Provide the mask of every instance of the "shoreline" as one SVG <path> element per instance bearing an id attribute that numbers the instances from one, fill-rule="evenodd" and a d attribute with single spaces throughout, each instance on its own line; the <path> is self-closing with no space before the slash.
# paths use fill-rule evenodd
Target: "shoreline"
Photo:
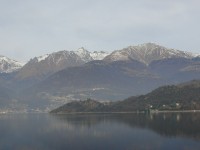
<path id="1" fill-rule="evenodd" d="M 152 110 L 154 111 L 150 111 L 150 113 L 197 113 L 195 112 L 199 113 L 200 111 L 200 110 L 154 110 L 156 111 Z"/>
<path id="2" fill-rule="evenodd" d="M 200 110 L 162 110 L 164 111 L 160 110 L 153 110 L 149 112 L 142 111 L 138 111 L 126 112 L 68 112 L 52 113 L 50 111 L 50 114 L 56 114 L 60 115 L 65 114 L 73 114 L 71 115 L 76 114 L 149 114 L 164 113 L 200 113 Z"/>

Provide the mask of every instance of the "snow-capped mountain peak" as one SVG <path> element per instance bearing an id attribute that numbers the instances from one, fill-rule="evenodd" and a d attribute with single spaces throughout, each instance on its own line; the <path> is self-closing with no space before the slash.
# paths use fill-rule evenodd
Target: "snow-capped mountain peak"
<path id="1" fill-rule="evenodd" d="M 83 61 L 87 62 L 91 61 L 94 59 L 90 56 L 90 52 L 83 47 L 79 48 L 78 50 L 74 51 L 76 55 L 77 54 Z"/>
<path id="2" fill-rule="evenodd" d="M 79 56 L 72 51 L 63 50 L 61 51 L 56 52 L 49 54 L 47 54 L 42 56 L 36 57 L 32 59 L 18 72 L 17 77 L 20 79 L 25 79 L 34 78 L 39 80 L 58 71 L 65 69 L 65 68 L 77 66 L 81 65 L 85 63 Z"/>
<path id="3" fill-rule="evenodd" d="M 80 48 L 76 51 L 75 52 L 78 56 L 82 58 L 85 62 L 88 62 L 94 60 L 100 60 L 104 59 L 108 54 L 109 56 L 109 53 L 103 51 L 97 52 L 98 51 L 90 52 L 84 48 L 82 47 Z"/>
<path id="4" fill-rule="evenodd" d="M 86 50 L 84 47 L 80 47 L 82 48 L 79 48 L 76 52 L 80 54 L 86 54 L 90 51 Z"/>
<path id="5" fill-rule="evenodd" d="M 139 61 L 148 65 L 149 64 L 153 61 L 156 60 L 164 59 L 169 58 L 176 58 L 180 57 L 187 58 L 191 58 L 195 56 L 191 53 L 173 49 L 166 48 L 162 46 L 152 43 L 144 43 L 146 44 L 142 44 L 135 46 L 130 46 L 121 50 L 117 50 L 112 53 L 107 57 L 104 59 L 110 61 L 127 60 L 131 59 Z"/>
<path id="6" fill-rule="evenodd" d="M 59 64 L 59 62 L 68 61 L 68 62 L 73 61 L 73 62 L 79 59 L 81 60 L 79 61 L 82 61 L 80 57 L 73 51 L 61 50 L 63 51 L 54 52 L 50 54 L 46 54 L 41 56 L 36 57 L 30 60 L 29 62 L 34 63 L 46 63 L 48 62 L 50 64 Z"/>
<path id="7" fill-rule="evenodd" d="M 4 56 L 0 56 L 0 73 L 8 73 L 16 71 L 21 68 L 21 67 L 25 64 L 17 61 Z"/>

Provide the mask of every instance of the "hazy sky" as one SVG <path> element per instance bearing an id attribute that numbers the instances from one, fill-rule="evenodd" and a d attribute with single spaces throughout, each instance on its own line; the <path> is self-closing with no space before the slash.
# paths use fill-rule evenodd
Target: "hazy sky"
<path id="1" fill-rule="evenodd" d="M 22 61 L 26 61 L 35 56 L 39 56 L 48 53 L 61 50 L 75 50 L 80 47 L 84 47 L 90 51 L 97 50 L 102 50 L 109 51 L 123 48 L 131 45 L 135 45 L 148 42 L 152 42 L 171 48 L 194 52 L 200 52 L 200 0 L 0 0 L 0 54 Z"/>

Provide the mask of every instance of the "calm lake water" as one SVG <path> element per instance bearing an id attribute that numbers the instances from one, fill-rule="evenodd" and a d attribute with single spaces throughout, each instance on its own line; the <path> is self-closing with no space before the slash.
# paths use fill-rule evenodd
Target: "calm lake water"
<path id="1" fill-rule="evenodd" d="M 140 114 L 96 114 L 62 115 L 36 114 L 18 114 L 14 115 L 12 114 L 0 115 L 0 149 L 3 150 L 147 150 L 151 149 L 154 150 L 158 149 L 167 150 L 200 150 L 200 113 L 180 113 L 178 114 L 172 113 L 166 114 L 154 114 L 150 115 Z"/>

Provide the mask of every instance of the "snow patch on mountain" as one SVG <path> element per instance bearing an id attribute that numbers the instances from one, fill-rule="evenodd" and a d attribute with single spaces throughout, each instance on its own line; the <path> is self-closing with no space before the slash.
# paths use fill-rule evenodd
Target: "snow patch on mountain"
<path id="1" fill-rule="evenodd" d="M 50 54 L 47 54 L 37 57 L 38 62 L 40 62 L 46 59 L 49 55 Z"/>
<path id="2" fill-rule="evenodd" d="M 110 53 L 102 51 L 99 52 L 95 51 L 93 52 L 91 52 L 90 55 L 94 60 L 102 60 L 103 59 L 110 54 Z"/>
<path id="3" fill-rule="evenodd" d="M 83 47 L 80 48 L 76 51 L 74 51 L 76 55 L 77 54 L 83 61 L 88 62 L 94 60 L 91 56 L 89 51 L 87 50 Z"/>
<path id="4" fill-rule="evenodd" d="M 21 68 L 21 67 L 25 64 L 17 61 L 4 56 L 0 56 L 0 73 L 10 73 L 16 71 Z"/>
<path id="5" fill-rule="evenodd" d="M 78 56 L 82 58 L 82 60 L 85 60 L 83 61 L 88 62 L 94 60 L 101 60 L 105 58 L 105 57 L 109 55 L 109 53 L 103 51 L 97 52 L 98 51 L 90 52 L 84 48 L 82 47 L 80 48 L 76 51 L 75 52 Z"/>

